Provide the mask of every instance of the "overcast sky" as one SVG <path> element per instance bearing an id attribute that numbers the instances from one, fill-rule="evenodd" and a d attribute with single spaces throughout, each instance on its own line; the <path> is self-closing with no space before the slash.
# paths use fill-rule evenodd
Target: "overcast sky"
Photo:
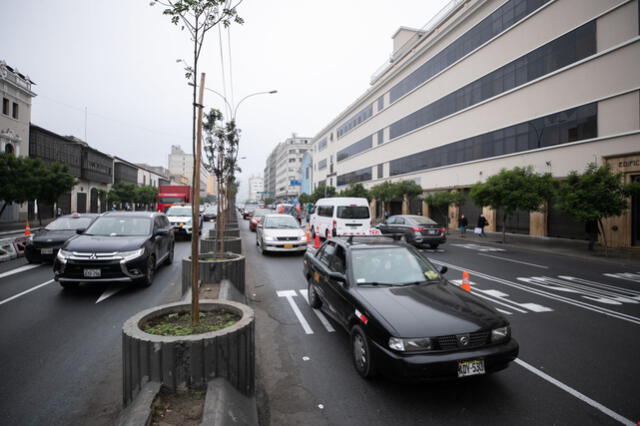
<path id="1" fill-rule="evenodd" d="M 171 24 L 159 5 L 150 8 L 148 0 L 0 0 L 0 57 L 36 82 L 31 118 L 32 122 L 57 133 L 85 138 L 85 106 L 87 110 L 87 142 L 99 150 L 131 161 L 166 166 L 171 144 L 181 145 L 185 151 L 191 152 L 191 92 L 178 59 L 190 60 L 192 45 L 186 32 Z M 235 104 L 246 95 L 259 91 L 278 90 L 278 94 L 254 96 L 238 107 L 237 122 L 242 131 L 240 152 L 242 169 L 240 198 L 245 198 L 247 191 L 246 179 L 253 174 L 262 174 L 266 158 L 275 145 L 294 133 L 311 138 L 367 89 L 370 77 L 389 56 L 392 48 L 391 35 L 401 26 L 420 28 L 446 4 L 448 0 L 283 0 L 277 1 L 245 0 L 237 10 L 246 23 L 222 31 L 222 50 L 217 28 L 209 32 L 201 56 L 200 67 L 206 74 L 206 86 L 226 95 L 230 103 Z M 205 105 L 222 109 L 225 104 L 211 92 L 205 94 Z M 225 80 L 222 73 L 221 51 L 224 58 Z"/>

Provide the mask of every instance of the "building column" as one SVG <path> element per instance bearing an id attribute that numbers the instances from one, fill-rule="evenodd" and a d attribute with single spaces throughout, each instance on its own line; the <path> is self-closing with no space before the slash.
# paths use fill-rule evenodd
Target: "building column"
<path id="1" fill-rule="evenodd" d="M 423 199 L 422 204 L 422 216 L 429 217 L 430 215 L 430 208 L 429 204 L 425 201 Z"/>
<path id="2" fill-rule="evenodd" d="M 377 220 L 377 200 L 373 199 L 370 203 L 369 208 L 370 206 L 371 218 L 373 221 Z"/>
<path id="3" fill-rule="evenodd" d="M 483 207 L 483 214 L 488 222 L 489 224 L 486 228 L 487 233 L 488 232 L 496 232 L 497 226 L 497 211 L 488 207 Z"/>
<path id="4" fill-rule="evenodd" d="M 407 196 L 404 196 L 402 202 L 402 214 L 404 215 L 408 215 L 409 213 L 409 200 Z"/>
<path id="5" fill-rule="evenodd" d="M 530 212 L 530 236 L 544 237 L 548 236 L 548 207 L 545 202 L 540 208 L 540 211 L 534 211 Z"/>
<path id="6" fill-rule="evenodd" d="M 448 207 L 449 224 L 448 226 L 449 230 L 456 230 L 458 226 L 458 219 L 460 215 L 460 207 L 452 204 L 451 203 Z"/>

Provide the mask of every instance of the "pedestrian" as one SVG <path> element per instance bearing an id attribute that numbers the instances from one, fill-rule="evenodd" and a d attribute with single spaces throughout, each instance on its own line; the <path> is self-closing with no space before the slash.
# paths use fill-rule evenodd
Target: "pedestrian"
<path id="1" fill-rule="evenodd" d="M 485 230 L 484 232 L 484 227 L 489 225 L 488 221 L 487 220 L 484 216 L 485 215 L 481 214 L 478 219 L 477 227 L 475 231 L 480 237 L 486 237 Z M 479 232 L 478 230 L 479 227 Z"/>
<path id="2" fill-rule="evenodd" d="M 389 209 L 386 209 L 384 213 L 385 220 L 389 218 L 391 215 L 391 213 Z"/>
<path id="3" fill-rule="evenodd" d="M 56 212 L 56 217 L 58 217 L 62 216 L 63 212 L 62 213 L 62 209 L 61 207 L 57 207 Z"/>
<path id="4" fill-rule="evenodd" d="M 587 235 L 588 239 L 588 251 L 594 251 L 594 245 L 597 240 L 599 232 L 598 224 L 597 220 L 593 219 L 586 222 L 585 225 L 585 231 Z"/>
<path id="5" fill-rule="evenodd" d="M 463 213 L 458 220 L 458 225 L 460 233 L 461 238 L 465 238 L 464 237 L 466 233 L 466 229 L 468 225 L 468 220 Z"/>

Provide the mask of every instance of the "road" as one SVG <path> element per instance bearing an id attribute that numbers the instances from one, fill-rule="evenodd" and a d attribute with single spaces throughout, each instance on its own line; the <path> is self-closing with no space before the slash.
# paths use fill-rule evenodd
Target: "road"
<path id="1" fill-rule="evenodd" d="M 130 284 L 108 284 L 84 285 L 75 290 L 65 291 L 54 281 L 51 264 L 31 266 L 14 261 L 0 269 L 0 386 L 0 425 L 111 425 L 117 417 L 122 406 L 121 328 L 126 319 L 138 312 L 153 306 L 178 300 L 180 296 L 181 259 L 190 253 L 190 242 L 176 242 L 174 264 L 158 268 L 152 287 L 143 288 Z M 203 232 L 207 232 L 210 224 L 206 224 Z"/>
<path id="2" fill-rule="evenodd" d="M 364 381 L 352 366 L 348 334 L 341 327 L 310 307 L 305 301 L 306 290 L 301 256 L 279 255 L 262 256 L 255 248 L 255 236 L 249 233 L 244 222 L 243 245 L 247 259 L 247 276 L 251 286 L 250 294 L 257 319 L 259 391 L 259 409 L 262 423 L 274 425 L 304 425 L 533 424 L 635 424 L 640 418 L 640 366 L 638 355 L 640 351 L 640 265 L 586 259 L 524 249 L 503 248 L 472 236 L 463 240 L 452 240 L 436 251 L 425 251 L 426 257 L 449 269 L 446 278 L 460 281 L 463 269 L 470 272 L 473 292 L 505 315 L 511 322 L 513 334 L 520 344 L 520 357 L 508 369 L 491 376 L 459 381 L 409 385 L 382 379 Z"/>

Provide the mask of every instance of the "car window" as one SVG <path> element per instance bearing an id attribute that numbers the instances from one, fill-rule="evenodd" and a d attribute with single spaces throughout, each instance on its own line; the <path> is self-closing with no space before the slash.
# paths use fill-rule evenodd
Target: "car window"
<path id="1" fill-rule="evenodd" d="M 370 217 L 369 212 L 369 208 L 366 206 L 339 206 L 337 209 L 337 217 L 345 219 L 367 219 Z"/>
<path id="2" fill-rule="evenodd" d="M 353 249 L 351 256 L 351 261 L 353 277 L 357 285 L 365 285 L 369 283 L 380 283 L 392 285 L 400 285 L 423 282 L 437 279 L 439 274 L 434 266 L 428 261 L 410 248 L 404 247 L 385 247 L 383 248 L 375 248 Z"/>
<path id="3" fill-rule="evenodd" d="M 155 217 L 154 220 L 154 225 L 155 229 L 160 229 L 164 228 L 162 221 L 160 217 Z"/>
<path id="4" fill-rule="evenodd" d="M 162 221 L 163 227 L 163 228 L 167 228 L 171 226 L 171 225 L 167 217 L 163 215 L 164 216 L 160 216 Z"/>
<path id="5" fill-rule="evenodd" d="M 266 229 L 298 229 L 301 227 L 296 220 L 291 216 L 266 216 L 263 222 L 263 227 Z"/>
<path id="6" fill-rule="evenodd" d="M 172 206 L 167 210 L 166 214 L 169 216 L 190 216 L 192 215 L 192 211 L 191 207 L 176 206 Z"/>
<path id="7" fill-rule="evenodd" d="M 411 218 L 413 222 L 414 222 L 419 225 L 437 225 L 437 223 L 428 217 L 420 216 L 412 216 Z"/>
<path id="8" fill-rule="evenodd" d="M 333 215 L 333 211 L 334 207 L 332 206 L 318 206 L 317 209 L 317 214 L 318 216 L 327 217 L 332 217 Z"/>
<path id="9" fill-rule="evenodd" d="M 330 266 L 332 258 L 334 254 L 336 248 L 336 244 L 334 242 L 330 241 L 325 245 L 323 251 L 319 254 L 319 258 L 320 262 L 321 262 L 327 266 Z"/>
<path id="10" fill-rule="evenodd" d="M 105 216 L 97 219 L 86 231 L 86 235 L 111 236 L 144 236 L 149 235 L 152 222 L 150 218 L 144 217 L 123 217 Z"/>
<path id="11" fill-rule="evenodd" d="M 396 217 L 395 222 L 395 224 L 400 225 L 406 224 L 405 223 L 405 219 L 402 217 Z"/>
<path id="12" fill-rule="evenodd" d="M 345 267 L 346 263 L 345 251 L 342 246 L 337 245 L 334 254 L 331 259 L 329 266 L 331 270 L 344 274 L 346 269 Z"/>
<path id="13" fill-rule="evenodd" d="M 44 228 L 47 230 L 65 230 L 86 229 L 94 218 L 88 217 L 61 217 L 50 223 Z"/>

